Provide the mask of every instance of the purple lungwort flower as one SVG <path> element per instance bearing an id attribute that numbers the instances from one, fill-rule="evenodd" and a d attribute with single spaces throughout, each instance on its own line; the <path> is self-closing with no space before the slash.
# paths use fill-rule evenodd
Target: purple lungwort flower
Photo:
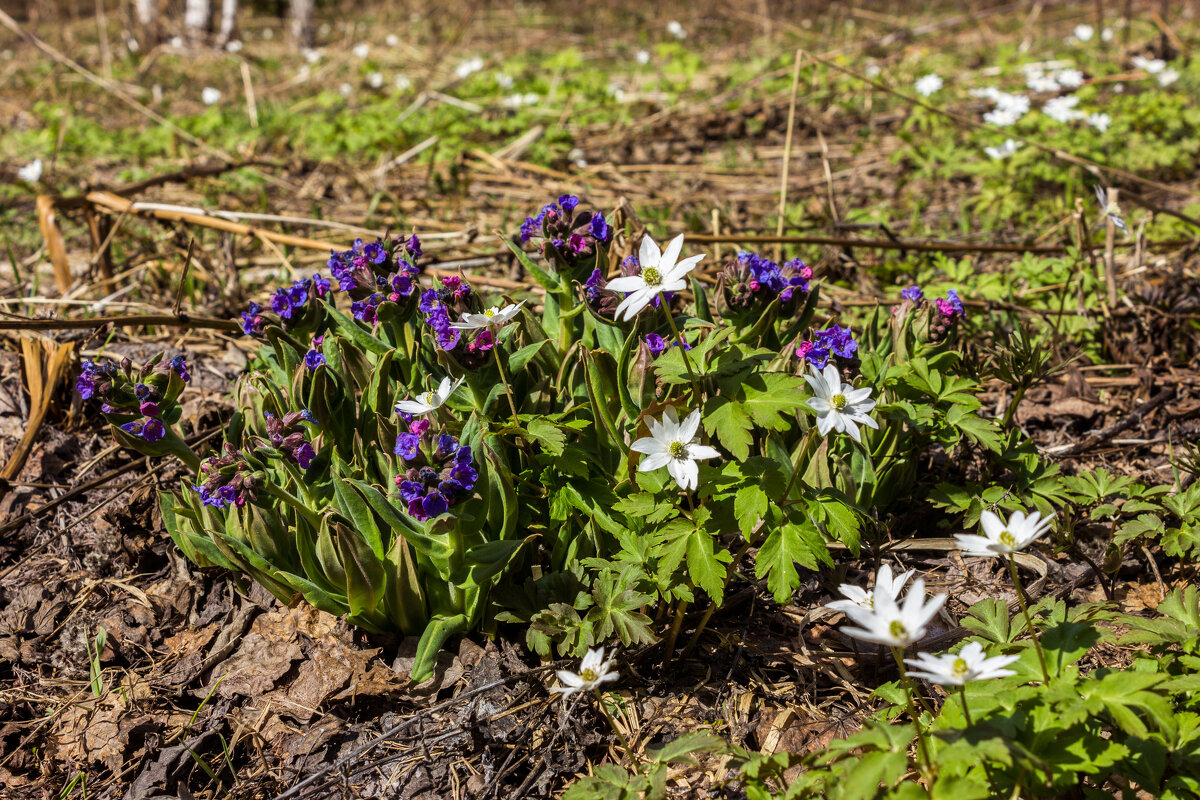
<path id="1" fill-rule="evenodd" d="M 180 355 L 172 358 L 169 363 L 170 369 L 176 373 L 185 384 L 190 381 L 190 375 L 186 361 L 184 356 Z"/>
<path id="2" fill-rule="evenodd" d="M 316 349 L 311 349 L 305 353 L 305 364 L 309 370 L 315 370 L 320 366 L 326 364 L 326 359 L 322 352 Z"/>
<path id="3" fill-rule="evenodd" d="M 444 433 L 435 435 L 427 420 L 419 420 L 426 424 L 411 423 L 408 432 L 397 437 L 396 452 L 404 460 L 402 472 L 395 477 L 395 483 L 410 515 L 421 521 L 439 516 L 468 497 L 474 488 L 478 475 L 474 467 L 471 448 L 460 444 L 454 437 Z"/>
<path id="4" fill-rule="evenodd" d="M 598 241 L 603 242 L 607 242 L 611 234 L 611 229 L 606 222 L 604 218 L 599 212 L 595 212 L 591 218 L 590 227 L 590 234 Z"/>
<path id="5" fill-rule="evenodd" d="M 650 333 L 645 338 L 645 342 L 651 354 L 656 357 L 670 347 L 670 342 L 663 339 L 663 337 L 656 333 Z"/>
<path id="6" fill-rule="evenodd" d="M 409 432 L 398 434 L 393 452 L 404 461 L 414 461 L 419 453 L 420 437 L 413 433 Z"/>
<path id="7" fill-rule="evenodd" d="M 257 303 L 251 302 L 247 311 L 241 313 L 242 323 L 242 328 L 244 335 L 250 336 L 260 334 L 265 326 L 266 321 L 261 315 L 264 308 Z"/>
<path id="8" fill-rule="evenodd" d="M 920 303 L 924 298 L 923 290 L 918 285 L 912 285 L 901 291 L 901 297 L 906 300 L 916 303 Z"/>
<path id="9" fill-rule="evenodd" d="M 579 203 L 579 198 L 572 195 L 563 195 L 558 198 L 558 204 L 568 215 L 572 214 Z"/>

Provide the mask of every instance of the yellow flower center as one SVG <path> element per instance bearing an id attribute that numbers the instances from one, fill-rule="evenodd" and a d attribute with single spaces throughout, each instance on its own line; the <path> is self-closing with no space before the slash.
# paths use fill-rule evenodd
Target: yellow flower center
<path id="1" fill-rule="evenodd" d="M 673 459 L 681 459 L 685 457 L 687 453 L 687 446 L 679 440 L 671 443 L 668 449 L 670 454 Z"/>
<path id="2" fill-rule="evenodd" d="M 489 319 L 493 317 L 498 313 L 498 310 L 495 306 L 484 311 L 484 315 Z"/>
<path id="3" fill-rule="evenodd" d="M 423 402 L 428 405 L 432 405 L 434 401 L 434 394 L 432 390 L 425 392 L 422 396 Z"/>
<path id="4" fill-rule="evenodd" d="M 644 269 L 641 274 L 641 276 L 647 285 L 654 286 L 660 285 L 662 281 L 661 273 L 655 268 L 650 267 Z"/>
<path id="5" fill-rule="evenodd" d="M 1009 547 L 1015 548 L 1017 545 L 1017 539 L 1012 533 L 1005 529 L 998 538 L 1001 543 Z"/>
<path id="6" fill-rule="evenodd" d="M 902 622 L 898 620 L 893 620 L 889 626 L 889 632 L 892 637 L 896 639 L 908 639 L 908 633 L 907 629 Z"/>
<path id="7" fill-rule="evenodd" d="M 847 406 L 848 401 L 845 395 L 841 393 L 839 393 L 832 396 L 829 401 L 832 408 L 837 411 L 842 411 Z"/>
<path id="8" fill-rule="evenodd" d="M 594 670 L 590 668 L 581 669 L 580 676 L 585 682 L 594 682 L 599 678 L 599 674 Z"/>
<path id="9" fill-rule="evenodd" d="M 965 659 L 960 657 L 954 661 L 952 669 L 954 676 L 960 679 L 964 678 L 969 672 L 969 667 Z"/>

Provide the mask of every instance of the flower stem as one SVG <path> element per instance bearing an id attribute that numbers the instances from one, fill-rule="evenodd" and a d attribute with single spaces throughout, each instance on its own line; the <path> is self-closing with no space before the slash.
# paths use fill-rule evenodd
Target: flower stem
<path id="1" fill-rule="evenodd" d="M 1034 629 L 1027 602 L 1022 585 L 1020 581 L 1015 557 L 1010 552 L 1009 557 L 1009 566 L 1015 589 L 1024 618 L 1027 630 L 1032 639 L 1038 660 L 1046 683 L 1051 682 L 1045 658 L 1038 635 Z"/>
<path id="2" fill-rule="evenodd" d="M 972 719 L 969 710 L 965 692 L 965 684 L 960 684 L 959 689 L 960 698 L 966 723 L 968 727 L 973 725 Z"/>
<path id="3" fill-rule="evenodd" d="M 919 768 L 923 776 L 927 781 L 931 780 L 933 772 L 925 736 L 921 727 L 919 714 L 915 701 L 916 691 L 907 673 L 903 660 L 903 649 L 899 647 L 893 647 L 892 652 L 897 664 L 901 681 L 905 689 L 907 704 L 907 708 L 916 735 L 919 764 Z"/>
<path id="4" fill-rule="evenodd" d="M 698 405 L 701 401 L 700 385 L 692 365 L 681 334 L 674 320 L 673 316 L 667 303 L 664 300 L 663 305 L 668 323 L 681 351 L 681 354 L 691 381 L 695 399 Z"/>
<path id="5" fill-rule="evenodd" d="M 676 613 L 669 631 L 665 649 L 665 655 L 663 663 L 664 670 L 670 665 L 677 638 L 681 630 L 686 610 L 689 604 L 686 600 L 680 600 L 679 604 L 676 609 Z"/>
<path id="6" fill-rule="evenodd" d="M 500 377 L 505 389 L 514 423 L 519 424 L 518 413 L 513 394 L 500 359 L 498 347 L 492 347 L 493 353 Z"/>
<path id="7" fill-rule="evenodd" d="M 1001 421 L 1001 429 L 1008 430 L 1015 416 L 1016 410 L 1029 386 L 1023 383 L 1017 387 L 1012 399 L 1005 412 L 1004 416 Z"/>
<path id="8" fill-rule="evenodd" d="M 604 700 L 599 690 L 593 690 L 599 708 L 602 714 L 608 722 L 611 728 L 620 741 L 631 764 L 635 761 L 633 751 L 624 735 L 618 727 L 605 706 Z"/>

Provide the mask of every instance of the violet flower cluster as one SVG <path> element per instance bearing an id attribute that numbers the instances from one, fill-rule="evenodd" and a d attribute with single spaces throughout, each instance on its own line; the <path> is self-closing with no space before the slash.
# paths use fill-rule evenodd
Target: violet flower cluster
<path id="1" fill-rule="evenodd" d="M 470 446 L 460 445 L 457 439 L 445 433 L 435 435 L 429 420 L 422 418 L 409 422 L 408 431 L 398 435 L 393 452 L 402 460 L 402 470 L 394 479 L 410 515 L 421 522 L 441 515 L 457 503 L 469 497 L 478 478 Z"/>
<path id="2" fill-rule="evenodd" d="M 648 350 L 653 357 L 657 357 L 675 344 L 671 339 L 662 336 L 656 333 L 650 333 L 644 337 L 644 342 Z M 693 346 L 684 339 L 683 344 L 684 350 L 691 350 Z"/>
<path id="3" fill-rule="evenodd" d="M 184 356 L 176 356 L 164 363 L 160 355 L 146 365 L 135 375 L 132 368 L 132 362 L 127 358 L 122 359 L 120 366 L 110 361 L 99 364 L 85 358 L 74 387 L 84 401 L 94 398 L 101 400 L 101 411 L 123 431 L 151 443 L 159 441 L 166 435 L 166 428 L 161 416 L 171 408 L 191 376 Z"/>
<path id="4" fill-rule="evenodd" d="M 966 309 L 956 290 L 947 290 L 946 298 L 936 298 L 929 304 L 922 289 L 916 284 L 901 290 L 901 303 L 893 309 L 893 313 L 903 316 L 909 309 L 920 309 L 930 306 L 929 325 L 929 339 L 936 342 L 946 337 L 959 320 L 966 318 Z"/>
<path id="5" fill-rule="evenodd" d="M 489 354 L 496 344 L 495 334 L 489 327 L 471 331 L 452 328 L 454 322 L 461 319 L 464 313 L 479 311 L 479 302 L 470 285 L 457 276 L 441 277 L 441 289 L 429 289 L 421 293 L 417 308 L 424 314 L 424 321 L 433 331 L 438 348 L 452 355 L 467 369 L 476 369 L 489 358 Z"/>
<path id="6" fill-rule="evenodd" d="M 812 339 L 799 342 L 795 350 L 795 355 L 819 370 L 823 369 L 830 361 L 831 355 L 845 360 L 854 359 L 858 346 L 849 327 L 843 328 L 835 324 L 828 329 L 816 331 Z"/>
<path id="7" fill-rule="evenodd" d="M 725 299 L 730 308 L 739 311 L 766 306 L 777 298 L 786 306 L 808 294 L 813 271 L 799 257 L 781 265 L 756 253 L 741 251 L 725 265 L 722 275 Z"/>
<path id="8" fill-rule="evenodd" d="M 520 229 L 520 240 L 524 242 L 540 238 L 540 250 L 547 261 L 560 267 L 575 267 L 583 263 L 594 264 L 598 253 L 611 242 L 613 232 L 601 213 L 578 210 L 579 198 L 572 195 L 561 195 L 557 202 L 545 205 L 536 216 L 526 218 Z"/>
<path id="9" fill-rule="evenodd" d="M 240 508 L 257 498 L 257 481 L 253 472 L 245 460 L 241 452 L 230 443 L 225 442 L 223 455 L 206 458 L 200 465 L 200 473 L 207 476 L 201 484 L 193 485 L 204 505 L 220 509 L 231 505 Z"/>

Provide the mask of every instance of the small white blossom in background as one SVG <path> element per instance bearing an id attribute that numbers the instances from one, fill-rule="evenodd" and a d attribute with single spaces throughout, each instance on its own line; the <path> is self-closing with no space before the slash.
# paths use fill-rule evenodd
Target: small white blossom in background
<path id="1" fill-rule="evenodd" d="M 178 36 L 172 36 L 168 42 L 168 46 L 175 49 L 179 49 L 183 48 L 184 44 L 182 37 Z"/>
<path id="2" fill-rule="evenodd" d="M 235 39 L 228 41 L 224 48 L 227 52 L 236 54 L 242 51 L 243 45 L 242 41 Z"/>
<path id="3" fill-rule="evenodd" d="M 1109 114 L 1102 112 L 1093 112 L 1086 117 L 1086 122 L 1093 128 L 1102 133 L 1108 130 L 1112 120 Z"/>
<path id="4" fill-rule="evenodd" d="M 456 381 L 447 376 L 441 380 L 437 389 L 427 391 L 410 400 L 398 401 L 395 407 L 396 411 L 416 415 L 431 412 L 442 406 L 446 401 L 461 385 L 466 377 L 460 377 Z"/>
<path id="5" fill-rule="evenodd" d="M 649 51 L 644 49 L 639 49 L 635 55 L 635 61 L 640 65 L 645 65 L 649 63 L 651 58 L 651 55 Z"/>
<path id="6" fill-rule="evenodd" d="M 398 74 L 393 82 L 396 89 L 400 91 L 405 91 L 411 88 L 412 83 L 410 78 L 404 74 Z"/>
<path id="7" fill-rule="evenodd" d="M 303 52 L 303 57 L 306 62 L 311 65 L 316 63 L 321 60 L 324 52 L 319 49 L 305 49 Z"/>
<path id="8" fill-rule="evenodd" d="M 878 425 L 869 415 L 876 405 L 875 401 L 870 399 L 871 387 L 856 389 L 850 384 L 842 382 L 837 366 L 829 362 L 823 372 L 810 365 L 811 374 L 804 376 L 815 395 L 806 402 L 817 414 L 817 426 L 820 434 L 825 437 L 830 431 L 845 432 L 856 442 L 861 441 L 858 423 L 878 430 Z"/>
<path id="9" fill-rule="evenodd" d="M 1042 109 L 1044 113 L 1060 123 L 1065 123 L 1080 119 L 1085 115 L 1075 107 L 1079 101 L 1078 97 L 1071 94 L 1053 98 L 1045 103 Z"/>
<path id="10" fill-rule="evenodd" d="M 639 250 L 640 271 L 638 275 L 619 277 L 607 282 L 606 288 L 614 292 L 629 293 L 616 309 L 615 318 L 629 321 L 662 292 L 675 292 L 684 290 L 687 285 L 685 278 L 703 258 L 703 254 L 679 260 L 684 240 L 684 234 L 678 235 L 668 243 L 666 250 L 662 251 L 650 235 L 646 234 L 642 239 Z"/>
<path id="11" fill-rule="evenodd" d="M 503 90 L 507 90 L 512 88 L 514 84 L 514 80 L 512 76 L 502 72 L 495 73 L 495 80 L 499 88 Z"/>
<path id="12" fill-rule="evenodd" d="M 1158 76 L 1158 81 L 1161 86 L 1165 87 L 1174 83 L 1179 79 L 1180 75 L 1178 71 L 1172 68 L 1169 68 L 1162 71 Z"/>
<path id="13" fill-rule="evenodd" d="M 400 41 L 399 37 L 393 33 L 389 33 L 385 38 L 385 45 L 393 48 L 399 45 Z"/>
<path id="14" fill-rule="evenodd" d="M 222 97 L 222 92 L 214 87 L 203 87 L 201 94 L 201 99 L 204 104 L 208 106 L 214 105 L 220 101 Z"/>
<path id="15" fill-rule="evenodd" d="M 842 633 L 860 640 L 892 647 L 906 647 L 922 639 L 926 633 L 926 627 L 947 600 L 947 594 L 935 595 L 927 601 L 923 578 L 916 578 L 901 604 L 885 592 L 874 592 L 873 597 L 873 609 L 847 606 L 843 612 L 859 627 L 843 628 Z"/>
<path id="16" fill-rule="evenodd" d="M 503 309 L 494 306 L 479 314 L 467 312 L 463 313 L 461 321 L 453 323 L 449 327 L 458 330 L 473 330 L 486 328 L 490 326 L 499 327 L 506 324 L 516 317 L 526 300 L 518 303 L 506 305 Z"/>
<path id="17" fill-rule="evenodd" d="M 1054 74 L 1054 79 L 1061 87 L 1068 88 L 1077 88 L 1083 84 L 1084 80 L 1084 75 L 1080 70 L 1071 68 L 1060 70 Z"/>
<path id="18" fill-rule="evenodd" d="M 365 43 L 358 43 L 352 50 L 352 54 L 359 59 L 365 59 L 368 57 L 370 50 L 369 44 Z"/>
<path id="19" fill-rule="evenodd" d="M 877 63 L 871 62 L 865 66 L 864 71 L 865 76 L 872 79 L 876 78 L 881 74 L 882 70 L 881 66 Z"/>
<path id="20" fill-rule="evenodd" d="M 997 87 L 978 87 L 968 90 L 968 94 L 973 97 L 991 100 L 995 103 L 1002 92 Z"/>
<path id="21" fill-rule="evenodd" d="M 1062 88 L 1053 77 L 1044 73 L 1040 67 L 1026 67 L 1025 71 L 1026 85 L 1029 90 L 1038 93 L 1058 92 Z"/>
<path id="22" fill-rule="evenodd" d="M 308 81 L 311 77 L 311 68 L 306 64 L 301 66 L 300 71 L 299 69 L 294 80 L 298 83 L 302 83 Z"/>
<path id="23" fill-rule="evenodd" d="M 1012 155 L 1022 146 L 1020 142 L 1012 139 L 1006 139 L 1000 146 L 989 146 L 984 148 L 985 153 L 991 158 L 995 160 L 999 160 L 1004 159 Z"/>
<path id="24" fill-rule="evenodd" d="M 353 87 L 347 82 L 342 82 L 339 87 L 339 93 L 348 98 L 353 92 Z"/>
<path id="25" fill-rule="evenodd" d="M 652 471 L 665 466 L 677 485 L 684 490 L 696 489 L 698 485 L 698 467 L 695 461 L 719 457 L 719 452 L 711 447 L 698 443 L 697 434 L 701 419 L 700 409 L 693 410 L 681 423 L 674 407 L 668 407 L 660 421 L 648 417 L 646 422 L 651 436 L 638 439 L 629 446 L 631 450 L 645 455 L 638 465 L 638 472 Z"/>
<path id="26" fill-rule="evenodd" d="M 564 699 L 577 692 L 594 690 L 604 683 L 619 679 L 619 673 L 612 669 L 612 658 L 604 659 L 604 648 L 588 650 L 581 662 L 579 674 L 564 670 L 557 671 L 557 677 L 562 686 L 552 688 L 552 691 L 560 693 Z"/>
<path id="27" fill-rule="evenodd" d="M 260 35 L 263 40 L 272 40 L 274 36 L 274 30 L 268 27 L 263 29 Z"/>
<path id="28" fill-rule="evenodd" d="M 536 93 L 516 93 L 505 97 L 502 101 L 502 105 L 507 108 L 519 108 L 526 105 L 536 105 L 540 100 L 540 96 Z"/>
<path id="29" fill-rule="evenodd" d="M 1151 59 L 1141 56 L 1135 56 L 1131 58 L 1131 62 L 1134 67 L 1142 70 L 1152 75 L 1161 73 L 1166 67 L 1166 61 L 1157 58 Z"/>
<path id="30" fill-rule="evenodd" d="M 126 43 L 128 48 L 132 53 L 136 53 L 140 51 L 140 45 L 136 38 L 129 37 Z"/>
<path id="31" fill-rule="evenodd" d="M 921 653 L 914 659 L 906 659 L 907 663 L 916 668 L 910 675 L 942 686 L 961 686 L 968 682 L 1013 676 L 1015 672 L 1005 668 L 1020 658 L 1015 655 L 987 657 L 983 647 L 977 642 L 969 642 L 958 654 L 948 653 L 937 657 L 927 653 Z"/>
<path id="32" fill-rule="evenodd" d="M 473 57 L 473 58 L 462 61 L 455 67 L 455 75 L 459 78 L 465 78 L 476 72 L 480 71 L 484 65 L 483 59 L 479 57 Z"/>
<path id="33" fill-rule="evenodd" d="M 568 152 L 568 158 L 574 166 L 581 169 L 587 167 L 588 163 L 584 157 L 584 151 L 579 148 L 574 148 Z"/>
<path id="34" fill-rule="evenodd" d="M 384 78 L 382 74 L 378 72 L 371 72 L 366 77 L 366 82 L 371 88 L 378 89 L 382 87 L 384 82 Z"/>
<path id="35" fill-rule="evenodd" d="M 899 596 L 904 586 L 915 574 L 915 570 L 908 570 L 895 577 L 889 564 L 883 564 L 876 575 L 874 589 L 870 591 L 848 584 L 839 585 L 839 591 L 846 599 L 828 603 L 825 607 L 835 611 L 846 612 L 847 608 L 853 607 L 869 610 L 874 610 L 874 593 L 886 593 L 895 601 Z"/>
<path id="36" fill-rule="evenodd" d="M 1101 40 L 1106 43 L 1112 41 L 1114 37 L 1114 29 L 1105 27 L 1101 33 Z"/>
<path id="37" fill-rule="evenodd" d="M 679 40 L 686 39 L 688 33 L 677 20 L 670 20 L 666 26 L 667 32 L 675 38 Z"/>
<path id="38" fill-rule="evenodd" d="M 990 557 L 1007 555 L 1024 550 L 1028 545 L 1045 534 L 1049 529 L 1053 515 L 1043 520 L 1039 511 L 1027 516 L 1021 511 L 1014 511 L 1007 522 L 990 510 L 985 510 L 979 519 L 984 535 L 956 534 L 955 538 L 964 555 Z"/>
<path id="39" fill-rule="evenodd" d="M 1092 26 L 1087 24 L 1079 24 L 1074 28 L 1073 33 L 1074 39 L 1080 42 L 1086 42 L 1091 40 L 1094 35 L 1094 30 Z"/>
<path id="40" fill-rule="evenodd" d="M 622 85 L 615 81 L 611 81 L 607 87 L 607 92 L 612 98 L 618 102 L 625 102 L 627 97 L 626 91 Z"/>
<path id="41" fill-rule="evenodd" d="M 18 169 L 17 174 L 18 178 L 23 181 L 29 183 L 37 183 L 41 178 L 43 171 L 43 163 L 40 158 L 36 158 L 24 166 Z"/>
<path id="42" fill-rule="evenodd" d="M 980 93 L 975 96 L 987 97 L 996 103 L 996 108 L 984 114 L 984 121 L 997 126 L 1004 127 L 1010 126 L 1018 121 L 1029 111 L 1030 101 L 1027 96 L 1018 94 L 1004 92 L 994 89 L 985 94 L 980 90 L 973 90 Z"/>
<path id="43" fill-rule="evenodd" d="M 935 73 L 929 73 L 918 79 L 914 84 L 914 90 L 919 94 L 925 97 L 929 97 L 943 88 L 944 82 L 942 78 Z"/>

